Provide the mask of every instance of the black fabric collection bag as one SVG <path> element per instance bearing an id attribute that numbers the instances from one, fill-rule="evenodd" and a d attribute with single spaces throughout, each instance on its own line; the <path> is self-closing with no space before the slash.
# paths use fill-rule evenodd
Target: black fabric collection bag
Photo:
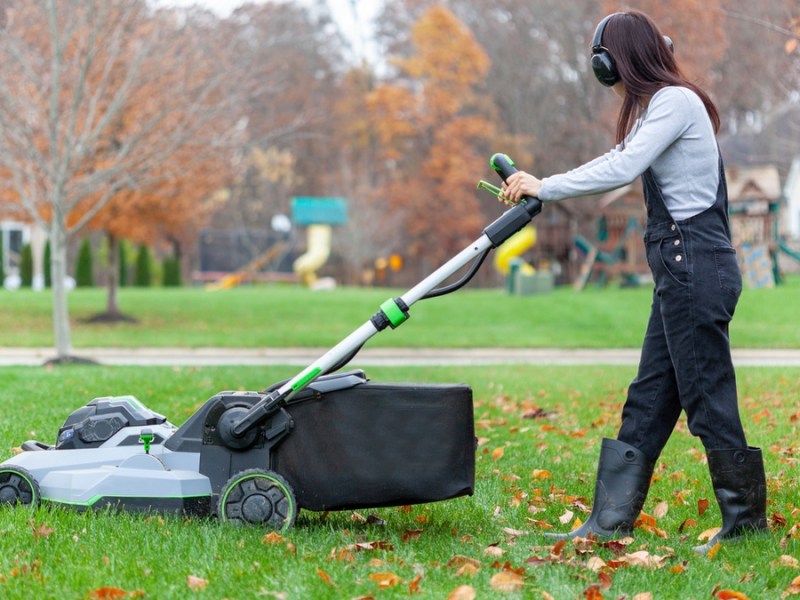
<path id="1" fill-rule="evenodd" d="M 472 391 L 466 384 L 366 383 L 351 388 L 324 393 L 290 403 L 285 407 L 295 423 L 291 433 L 274 448 L 271 467 L 293 487 L 299 507 L 313 511 L 350 509 L 424 503 L 473 494 L 476 442 L 474 430 Z"/>

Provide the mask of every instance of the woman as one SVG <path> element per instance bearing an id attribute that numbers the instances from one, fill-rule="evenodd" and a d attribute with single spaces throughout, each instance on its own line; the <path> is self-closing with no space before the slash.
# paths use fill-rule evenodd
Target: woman
<path id="1" fill-rule="evenodd" d="M 674 58 L 671 43 L 645 14 L 634 11 L 609 15 L 598 24 L 593 40 L 591 65 L 599 81 L 624 99 L 617 120 L 616 149 L 567 173 L 540 179 L 522 171 L 511 176 L 503 187 L 505 199 L 514 204 L 524 195 L 538 197 L 544 202 L 603 192 L 626 185 L 642 175 L 647 215 L 645 242 L 647 258 L 655 283 L 651 309 L 637 376 L 630 384 L 617 440 L 603 439 L 599 461 L 593 509 L 585 524 L 563 537 L 629 535 L 644 503 L 655 464 L 682 411 L 686 410 L 690 432 L 701 439 L 706 451 L 711 478 L 723 521 L 719 534 L 695 550 L 704 554 L 718 542 L 735 538 L 747 531 L 766 529 L 766 484 L 761 450 L 748 446 L 739 415 L 736 385 L 727 332 L 741 289 L 741 276 L 730 238 L 724 171 L 715 137 L 721 119 L 707 93 L 683 77 Z"/>

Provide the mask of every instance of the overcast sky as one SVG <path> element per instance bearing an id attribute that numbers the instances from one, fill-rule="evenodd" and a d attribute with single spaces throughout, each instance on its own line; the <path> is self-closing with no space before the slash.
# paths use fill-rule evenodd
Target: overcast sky
<path id="1" fill-rule="evenodd" d="M 367 38 L 372 27 L 371 22 L 384 2 L 380 0 L 326 0 L 334 17 L 345 34 L 349 36 L 355 52 L 360 56 L 364 55 L 365 44 L 369 48 L 369 42 L 363 38 Z M 156 0 L 159 4 L 177 6 L 187 6 L 198 4 L 206 7 L 223 17 L 230 15 L 237 7 L 249 1 L 259 2 L 261 0 Z M 302 0 L 286 0 L 290 2 L 302 3 Z"/>

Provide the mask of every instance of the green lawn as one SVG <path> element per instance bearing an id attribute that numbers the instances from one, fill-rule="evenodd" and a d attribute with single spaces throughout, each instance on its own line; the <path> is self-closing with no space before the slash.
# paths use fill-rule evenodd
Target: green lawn
<path id="1" fill-rule="evenodd" d="M 123 289 L 120 293 L 120 309 L 140 320 L 139 324 L 100 325 L 81 322 L 104 309 L 105 291 L 100 289 L 78 289 L 68 295 L 75 347 L 181 346 L 186 347 L 331 347 L 371 317 L 386 299 L 401 295 L 405 290 L 362 288 L 343 288 L 319 293 L 298 286 L 274 285 L 245 287 L 212 293 L 199 288 L 165 289 Z M 448 296 L 422 301 L 412 307 L 410 320 L 397 330 L 384 332 L 370 341 L 370 346 L 419 347 L 504 347 L 635 348 L 641 344 L 651 297 L 650 289 L 589 288 L 580 293 L 567 286 L 549 294 L 520 297 L 507 295 L 502 289 L 473 289 L 468 287 Z M 794 277 L 775 289 L 744 290 L 731 331 L 733 346 L 742 348 L 800 347 L 800 323 L 797 318 L 800 278 Z M 0 329 L 0 346 L 53 346 L 50 293 L 0 291 L 3 325 Z"/>
<path id="2" fill-rule="evenodd" d="M 376 381 L 468 382 L 474 390 L 478 448 L 475 496 L 425 505 L 322 514 L 302 511 L 294 528 L 278 537 L 264 530 L 205 520 L 74 512 L 46 507 L 0 509 L 0 597 L 9 599 L 158 598 L 260 598 L 313 599 L 366 598 L 552 598 L 703 599 L 728 589 L 754 600 L 795 596 L 792 582 L 800 573 L 800 445 L 798 441 L 800 368 L 740 368 L 741 409 L 751 444 L 764 448 L 769 492 L 770 534 L 723 547 L 712 557 L 695 556 L 691 549 L 702 532 L 720 523 L 699 441 L 689 435 L 683 420 L 662 456 L 644 512 L 655 517 L 649 528 L 639 528 L 630 544 L 613 546 L 567 544 L 556 548 L 541 533 L 571 528 L 577 518 L 587 518 L 579 506 L 591 503 L 597 455 L 602 437 L 615 435 L 626 386 L 634 373 L 629 367 L 538 367 L 512 365 L 481 368 L 373 368 L 368 374 Z M 178 425 L 220 389 L 257 389 L 294 374 L 294 368 L 164 368 L 0 368 L 0 460 L 11 456 L 12 448 L 31 438 L 52 442 L 64 417 L 93 397 L 131 393 Z M 505 305 L 524 301 L 497 296 Z M 710 500 L 710 508 L 700 515 L 702 501 Z"/>

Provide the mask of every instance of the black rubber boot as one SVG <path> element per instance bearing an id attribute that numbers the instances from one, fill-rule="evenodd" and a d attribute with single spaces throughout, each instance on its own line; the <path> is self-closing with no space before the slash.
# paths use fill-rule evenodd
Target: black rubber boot
<path id="1" fill-rule="evenodd" d="M 599 538 L 605 538 L 628 535 L 632 532 L 634 524 L 640 513 L 648 492 L 654 467 L 654 461 L 649 460 L 641 451 L 619 440 L 603 439 L 597 472 L 593 508 L 587 521 L 575 530 L 565 534 L 546 534 L 549 538 L 563 539 L 593 535 Z"/>
<path id="2" fill-rule="evenodd" d="M 722 516 L 722 529 L 704 545 L 695 547 L 695 551 L 703 555 L 719 542 L 735 540 L 747 532 L 768 530 L 766 515 L 766 482 L 761 448 L 743 448 L 739 449 L 707 450 L 708 465 L 715 494 Z"/>

